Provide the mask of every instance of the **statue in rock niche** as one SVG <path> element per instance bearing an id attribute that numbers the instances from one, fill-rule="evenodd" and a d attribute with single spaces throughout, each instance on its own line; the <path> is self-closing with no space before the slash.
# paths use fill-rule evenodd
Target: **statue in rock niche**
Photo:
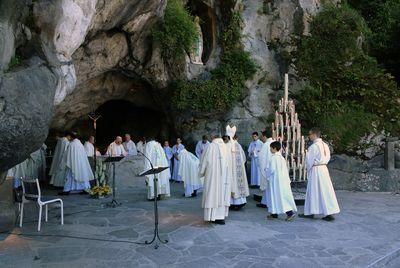
<path id="1" fill-rule="evenodd" d="M 203 64 L 202 60 L 203 46 L 203 38 L 202 31 L 200 25 L 200 19 L 197 15 L 194 19 L 198 35 L 198 39 L 193 48 L 193 50 L 190 54 L 190 59 L 192 63 L 197 64 Z"/>

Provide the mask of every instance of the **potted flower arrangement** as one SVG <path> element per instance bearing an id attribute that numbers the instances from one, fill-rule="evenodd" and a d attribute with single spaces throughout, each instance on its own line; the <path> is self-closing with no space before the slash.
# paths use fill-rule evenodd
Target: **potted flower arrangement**
<path id="1" fill-rule="evenodd" d="M 103 185 L 105 186 L 97 185 L 99 186 L 95 186 L 91 189 L 90 189 L 89 193 L 92 198 L 103 198 L 107 196 L 111 193 L 111 188 L 107 185 Z"/>

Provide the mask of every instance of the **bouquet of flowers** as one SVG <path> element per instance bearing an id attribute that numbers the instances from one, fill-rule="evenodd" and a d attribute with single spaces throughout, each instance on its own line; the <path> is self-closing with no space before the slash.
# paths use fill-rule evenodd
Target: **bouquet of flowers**
<path id="1" fill-rule="evenodd" d="M 103 185 L 105 186 L 97 185 L 99 186 L 94 186 L 94 187 L 90 189 L 89 193 L 91 197 L 96 198 L 101 198 L 106 196 L 110 194 L 111 192 L 111 188 L 107 185 Z"/>

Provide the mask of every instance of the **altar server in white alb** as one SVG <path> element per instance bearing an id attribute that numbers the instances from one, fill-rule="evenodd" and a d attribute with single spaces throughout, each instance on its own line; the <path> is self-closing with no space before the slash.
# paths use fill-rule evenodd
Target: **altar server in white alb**
<path id="1" fill-rule="evenodd" d="M 167 158 L 169 169 L 170 167 L 171 176 L 172 174 L 173 167 L 172 164 L 173 152 L 171 147 L 169 146 L 169 142 L 167 141 L 164 142 L 164 146 L 163 148 Z"/>
<path id="2" fill-rule="evenodd" d="M 178 173 L 184 183 L 185 197 L 193 197 L 197 196 L 197 191 L 202 190 L 204 178 L 199 177 L 199 160 L 196 156 L 185 149 L 180 152 L 180 160 L 179 171 Z"/>
<path id="3" fill-rule="evenodd" d="M 312 128 L 309 133 L 309 139 L 314 142 L 309 148 L 306 157 L 306 166 L 308 174 L 308 179 L 306 197 L 304 209 L 304 217 L 308 218 L 312 218 L 316 215 L 323 215 L 323 220 L 330 221 L 334 220 L 333 214 L 338 214 L 340 210 L 327 166 L 330 160 L 330 150 L 328 146 L 321 138 L 321 131 L 317 128 Z"/>
<path id="4" fill-rule="evenodd" d="M 236 131 L 230 133 L 227 129 L 227 133 L 230 137 L 233 134 L 231 141 L 231 166 L 230 168 L 232 176 L 231 197 L 231 207 L 235 210 L 239 210 L 246 205 L 247 201 L 246 197 L 249 196 L 249 188 L 247 178 L 245 165 L 246 161 L 246 155 L 240 144 L 238 142 L 238 138 L 235 133 Z"/>
<path id="5" fill-rule="evenodd" d="M 66 173 L 64 188 L 63 192 L 60 193 L 60 195 L 68 195 L 72 191 L 83 191 L 90 188 L 90 184 L 89 181 L 94 180 L 94 176 L 90 165 L 83 145 L 77 137 L 76 133 L 71 132 L 70 136 L 72 140 L 69 145 L 67 150 L 64 156 L 65 168 L 65 175 Z"/>
<path id="6" fill-rule="evenodd" d="M 202 138 L 202 140 L 197 142 L 195 150 L 196 155 L 200 160 L 202 154 L 208 146 L 211 143 L 208 140 L 208 138 L 205 134 Z"/>
<path id="7" fill-rule="evenodd" d="M 285 158 L 280 154 L 281 146 L 280 142 L 274 142 L 270 143 L 270 150 L 272 154 L 268 165 L 266 169 L 266 174 L 268 179 L 267 194 L 267 198 L 268 210 L 270 214 L 267 218 L 272 219 L 278 218 L 278 214 L 286 214 L 287 216 L 286 220 L 289 221 L 293 220 L 295 216 L 294 212 L 298 211 L 297 210 L 291 189 L 289 173 L 287 165 Z"/>
<path id="8" fill-rule="evenodd" d="M 227 146 L 225 145 L 223 140 L 217 135 L 213 135 L 213 139 L 211 143 L 203 153 L 200 165 L 200 177 L 204 177 L 204 185 L 203 192 L 202 207 L 204 210 L 204 220 L 207 221 L 218 224 L 225 224 L 225 218 L 228 216 L 231 196 L 231 179 L 229 175 L 229 168 L 228 164 L 230 153 Z"/>
<path id="9" fill-rule="evenodd" d="M 256 205 L 259 207 L 265 208 L 268 206 L 267 203 L 267 187 L 268 183 L 266 171 L 268 165 L 272 155 L 270 147 L 271 143 L 274 141 L 271 137 L 271 132 L 269 129 L 262 132 L 262 136 L 261 141 L 262 139 L 263 144 L 259 154 L 258 165 L 259 165 L 260 185 L 260 189 L 262 193 L 262 198 L 261 203 Z"/>
<path id="10" fill-rule="evenodd" d="M 85 150 L 88 157 L 94 157 L 95 149 L 94 150 L 94 145 L 93 145 L 95 140 L 94 136 L 90 136 L 88 140 L 88 141 L 85 142 L 84 145 Z"/>
<path id="11" fill-rule="evenodd" d="M 150 141 L 146 143 L 145 154 L 150 160 L 154 168 L 157 167 L 168 167 L 168 162 L 164 151 L 160 143 L 151 138 Z M 162 196 L 169 197 L 170 195 L 170 188 L 169 179 L 171 178 L 171 174 L 169 168 L 156 175 L 157 179 L 158 179 L 157 184 L 157 197 L 159 200 Z M 147 175 L 146 178 L 146 183 L 148 190 L 147 197 L 149 201 L 154 201 L 154 175 Z M 151 165 L 149 161 L 145 158 L 145 171 L 151 169 Z"/>
<path id="12" fill-rule="evenodd" d="M 249 157 L 251 158 L 251 186 L 255 187 L 260 186 L 260 177 L 258 163 L 259 158 L 258 157 L 263 144 L 259 139 L 258 132 L 253 132 L 252 137 L 253 141 L 250 144 L 248 150 Z"/>
<path id="13" fill-rule="evenodd" d="M 123 144 L 123 146 L 128 155 L 133 156 L 137 155 L 137 149 L 135 144 L 131 139 L 131 138 L 130 134 L 125 134 L 125 140 Z"/>
<path id="14" fill-rule="evenodd" d="M 181 151 L 184 149 L 185 149 L 185 147 L 182 143 L 181 139 L 179 138 L 177 138 L 176 143 L 172 148 L 174 157 L 172 179 L 173 180 L 176 182 L 182 182 L 182 178 L 179 175 L 179 166 L 180 162 L 179 160 Z"/>
<path id="15" fill-rule="evenodd" d="M 106 154 L 109 156 L 115 157 L 120 156 L 126 156 L 127 154 L 127 152 L 125 150 L 123 145 L 122 144 L 122 137 L 118 136 L 117 136 L 114 142 L 111 143 L 108 148 Z"/>
<path id="16" fill-rule="evenodd" d="M 56 187 L 64 187 L 65 181 L 65 171 L 64 166 L 65 168 L 64 157 L 65 153 L 70 143 L 71 138 L 68 133 L 67 135 L 66 133 L 65 137 L 59 138 L 56 145 L 51 166 L 49 173 L 51 177 L 50 184 Z"/>

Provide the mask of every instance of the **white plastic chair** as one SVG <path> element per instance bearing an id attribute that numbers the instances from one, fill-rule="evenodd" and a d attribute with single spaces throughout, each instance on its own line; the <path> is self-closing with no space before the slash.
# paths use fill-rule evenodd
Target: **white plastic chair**
<path id="1" fill-rule="evenodd" d="M 45 199 L 47 198 L 42 199 L 40 187 L 38 179 L 30 180 L 32 179 L 21 178 L 22 182 L 22 186 L 23 192 L 21 207 L 20 212 L 20 227 L 22 227 L 24 207 L 24 204 L 30 202 L 36 202 L 39 206 L 38 230 L 39 232 L 41 228 L 42 211 L 42 207 L 45 206 L 45 221 L 48 222 L 48 205 L 56 202 L 60 202 L 61 208 L 61 225 L 64 225 L 63 210 L 63 202 L 60 198 L 54 199 Z"/>

